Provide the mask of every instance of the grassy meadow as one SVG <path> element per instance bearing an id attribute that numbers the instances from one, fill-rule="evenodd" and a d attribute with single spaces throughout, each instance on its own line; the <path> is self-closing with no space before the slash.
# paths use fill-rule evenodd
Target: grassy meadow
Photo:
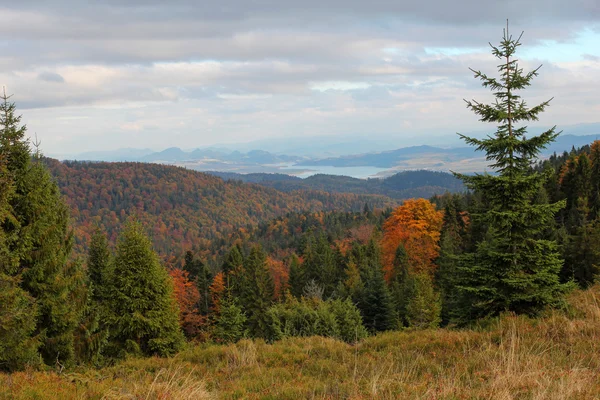
<path id="1" fill-rule="evenodd" d="M 600 285 L 587 290 L 574 292 L 569 299 L 569 306 L 566 310 L 550 312 L 542 318 L 536 319 L 506 315 L 477 330 L 438 330 L 394 332 L 379 334 L 354 345 L 319 337 L 289 339 L 270 344 L 255 340 L 245 340 L 233 345 L 199 344 L 190 346 L 173 358 L 130 359 L 104 369 L 81 368 L 62 373 L 31 371 L 0 375 L 0 399 L 374 399 L 600 399 Z"/>

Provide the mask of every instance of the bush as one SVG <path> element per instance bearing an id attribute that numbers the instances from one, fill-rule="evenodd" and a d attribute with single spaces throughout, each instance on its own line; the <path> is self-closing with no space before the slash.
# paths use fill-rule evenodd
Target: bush
<path id="1" fill-rule="evenodd" d="M 304 298 L 300 300 L 290 297 L 285 302 L 273 306 L 268 310 L 268 315 L 271 322 L 269 340 L 273 341 L 288 337 L 321 336 L 335 338 L 350 343 L 361 339 L 367 336 L 367 332 L 362 322 L 362 318 L 359 311 L 350 300 L 330 300 L 324 301 L 314 298 Z"/>

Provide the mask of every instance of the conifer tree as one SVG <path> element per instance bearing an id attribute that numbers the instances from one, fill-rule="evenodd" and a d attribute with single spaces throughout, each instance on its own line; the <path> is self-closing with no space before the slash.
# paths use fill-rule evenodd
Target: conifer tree
<path id="1" fill-rule="evenodd" d="M 409 285 L 413 287 L 412 294 L 407 301 L 406 310 L 406 319 L 409 327 L 424 329 L 427 328 L 434 328 L 438 326 L 440 322 L 441 308 L 440 295 L 435 292 L 432 280 L 430 276 L 424 273 L 419 273 L 408 277 Z"/>
<path id="2" fill-rule="evenodd" d="M 114 355 L 121 356 L 125 353 L 168 356 L 173 354 L 183 345 L 183 336 L 178 323 L 179 310 L 174 297 L 172 283 L 166 269 L 161 265 L 149 239 L 144 232 L 140 223 L 130 221 L 125 226 L 119 238 L 115 256 L 111 307 L 114 314 L 109 318 L 110 330 L 110 341 Z"/>
<path id="3" fill-rule="evenodd" d="M 185 255 L 184 260 L 183 270 L 188 272 L 189 276 L 191 280 L 195 280 L 203 271 L 204 265 L 201 260 L 196 259 L 191 251 L 187 251 Z"/>
<path id="4" fill-rule="evenodd" d="M 232 297 L 230 291 L 227 290 L 224 297 L 221 299 L 220 308 L 220 312 L 215 321 L 213 331 L 213 335 L 216 341 L 226 343 L 234 343 L 245 337 L 245 327 L 247 319 L 242 309 L 237 303 L 236 299 Z"/>
<path id="5" fill-rule="evenodd" d="M 14 273 L 18 260 L 9 250 L 10 244 L 16 239 L 6 234 L 4 229 L 0 229 L 0 370 L 11 371 L 22 369 L 29 365 L 37 364 L 38 350 L 40 343 L 39 337 L 33 335 L 36 327 L 37 307 L 32 297 L 20 287 L 20 275 Z M 10 212 L 9 201 L 14 192 L 14 188 L 5 164 L 0 156 L 0 228 L 7 224 L 18 224 Z"/>
<path id="6" fill-rule="evenodd" d="M 403 245 L 401 244 L 397 247 L 394 263 L 394 267 L 392 276 L 392 280 L 390 284 L 390 290 L 395 310 L 396 327 L 408 326 L 407 313 L 408 300 L 413 296 L 414 288 L 411 284 L 413 282 L 409 280 L 409 262 L 408 255 Z"/>
<path id="7" fill-rule="evenodd" d="M 480 117 L 480 121 L 499 124 L 496 133 L 484 139 L 473 138 L 460 135 L 467 143 L 486 153 L 490 166 L 497 174 L 487 174 L 471 176 L 459 175 L 469 188 L 481 193 L 488 205 L 483 214 L 477 216 L 488 228 L 485 238 L 477 244 L 476 251 L 464 257 L 460 270 L 461 280 L 460 289 L 468 304 L 461 314 L 463 320 L 494 315 L 508 310 L 520 313 L 534 314 L 546 306 L 555 306 L 559 304 L 567 287 L 559 282 L 559 273 L 562 263 L 555 242 L 539 238 L 543 230 L 565 203 L 535 204 L 533 200 L 546 178 L 538 172 L 531 172 L 531 166 L 540 151 L 558 136 L 553 127 L 539 135 L 526 138 L 526 126 L 516 127 L 519 122 L 536 120 L 549 104 L 550 99 L 530 108 L 518 93 L 529 86 L 533 78 L 538 75 L 539 67 L 525 74 L 513 56 L 520 45 L 520 37 L 514 40 L 506 28 L 499 47 L 492 46 L 492 54 L 501 61 L 499 78 L 491 77 L 479 71 L 472 70 L 483 86 L 492 90 L 497 100 L 491 104 L 484 104 L 473 100 L 467 101 L 467 107 Z"/>
<path id="8" fill-rule="evenodd" d="M 591 180 L 590 184 L 591 188 L 590 199 L 590 219 L 595 220 L 600 214 L 600 140 L 597 140 L 592 143 L 590 150 L 591 172 Z"/>
<path id="9" fill-rule="evenodd" d="M 200 294 L 199 311 L 201 315 L 208 315 L 212 306 L 210 291 L 210 286 L 214 278 L 209 266 L 201 262 L 199 272 L 196 278 L 196 283 Z"/>
<path id="10" fill-rule="evenodd" d="M 235 278 L 239 278 L 243 269 L 244 258 L 240 247 L 236 245 L 237 246 L 233 246 L 227 255 L 225 260 L 222 266 L 222 272 L 224 273 L 225 277 L 226 286 L 229 288 L 233 286 L 236 286 L 235 283 L 241 284 L 241 282 L 237 282 Z"/>
<path id="11" fill-rule="evenodd" d="M 268 309 L 272 302 L 274 294 L 274 288 L 273 281 L 267 268 L 265 252 L 259 246 L 255 246 L 251 251 L 245 262 L 245 276 L 246 286 L 242 297 L 243 307 L 248 319 L 247 320 L 250 334 L 254 337 L 267 337 L 269 328 L 269 322 L 267 313 Z"/>
<path id="12" fill-rule="evenodd" d="M 295 253 L 290 257 L 289 266 L 289 277 L 288 284 L 290 292 L 294 297 L 298 298 L 302 295 L 302 291 L 304 286 L 304 280 L 302 268 L 300 264 L 299 260 Z"/>
<path id="13" fill-rule="evenodd" d="M 10 239 L 8 249 L 13 259 L 10 275 L 20 277 L 20 286 L 36 303 L 38 311 L 34 336 L 39 335 L 42 341 L 40 351 L 45 363 L 62 366 L 74 360 L 74 335 L 85 301 L 84 273 L 81 264 L 69 261 L 73 238 L 69 223 L 68 208 L 62 199 L 58 187 L 42 163 L 39 149 L 32 155 L 26 136 L 26 127 L 20 124 L 21 117 L 15 115 L 15 104 L 9 101 L 9 97 L 4 92 L 0 99 L 0 156 L 14 185 L 14 193 L 9 202 L 13 218 L 9 221 L 5 220 L 1 228 Z"/>
<path id="14" fill-rule="evenodd" d="M 392 329 L 395 320 L 394 311 L 394 304 L 384 277 L 383 267 L 379 264 L 374 263 L 370 265 L 370 271 L 364 285 L 363 300 L 359 306 L 362 312 L 364 324 L 370 331 L 383 331 Z"/>
<path id="15" fill-rule="evenodd" d="M 104 232 L 98 228 L 91 239 L 88 252 L 87 267 L 92 292 L 91 297 L 93 301 L 101 305 L 108 301 L 111 296 L 110 291 L 113 272 L 112 268 L 113 266 L 107 238 Z"/>
<path id="16" fill-rule="evenodd" d="M 362 291 L 361 301 L 359 302 L 358 306 L 362 314 L 365 327 L 372 332 L 381 331 L 392 329 L 395 320 L 394 303 L 387 284 L 385 280 L 379 249 L 374 239 L 371 239 L 367 245 L 361 246 L 355 250 L 360 267 L 361 275 L 361 279 L 364 285 Z"/>

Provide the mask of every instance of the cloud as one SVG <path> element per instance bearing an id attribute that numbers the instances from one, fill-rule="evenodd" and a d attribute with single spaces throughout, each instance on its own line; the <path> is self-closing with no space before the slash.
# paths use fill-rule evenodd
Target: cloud
<path id="1" fill-rule="evenodd" d="M 59 74 L 51 72 L 40 72 L 37 79 L 42 81 L 60 83 L 64 83 L 65 81 L 63 77 Z"/>
<path id="2" fill-rule="evenodd" d="M 498 42 L 507 17 L 515 34 L 525 29 L 522 66 L 529 68 L 544 64 L 540 77 L 529 92 L 532 100 L 557 96 L 547 116 L 557 118 L 556 123 L 596 122 L 598 113 L 600 26 L 600 10 L 596 0 L 546 0 L 490 2 L 483 7 L 480 1 L 420 2 L 343 0 L 294 2 L 282 0 L 223 0 L 219 2 L 171 1 L 128 1 L 22 0 L 0 9 L 4 17 L 0 29 L 0 83 L 7 85 L 30 128 L 48 137 L 44 146 L 69 151 L 136 146 L 139 139 L 158 148 L 178 145 L 182 147 L 287 135 L 347 134 L 404 135 L 409 127 L 412 132 L 442 132 L 477 126 L 477 120 L 464 109 L 462 98 L 489 99 L 489 95 L 472 76 L 468 67 L 494 72 L 497 62 L 490 54 L 487 42 Z M 103 135 L 115 140 L 102 140 Z"/>

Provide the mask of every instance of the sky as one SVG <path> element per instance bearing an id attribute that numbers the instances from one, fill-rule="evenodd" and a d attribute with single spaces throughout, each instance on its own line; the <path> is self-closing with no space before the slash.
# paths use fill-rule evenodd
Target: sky
<path id="1" fill-rule="evenodd" d="M 36 135 L 45 154 L 70 154 L 127 147 L 161 149 L 177 146 L 185 149 L 258 140 L 304 137 L 318 146 L 319 137 L 397 138 L 399 148 L 407 137 L 444 137 L 466 131 L 494 129 L 478 121 L 476 116 L 466 109 L 463 99 L 491 100 L 491 92 L 481 87 L 468 68 L 494 74 L 498 63 L 490 51 L 488 42 L 498 45 L 508 18 L 513 35 L 524 33 L 517 57 L 525 71 L 543 64 L 539 76 L 523 94 L 529 105 L 554 97 L 550 107 L 537 122 L 543 126 L 600 123 L 600 0 L 413 1 L 355 0 L 222 0 L 218 1 L 22 0 L 0 5 L 0 83 L 11 93 L 30 135 Z"/>

